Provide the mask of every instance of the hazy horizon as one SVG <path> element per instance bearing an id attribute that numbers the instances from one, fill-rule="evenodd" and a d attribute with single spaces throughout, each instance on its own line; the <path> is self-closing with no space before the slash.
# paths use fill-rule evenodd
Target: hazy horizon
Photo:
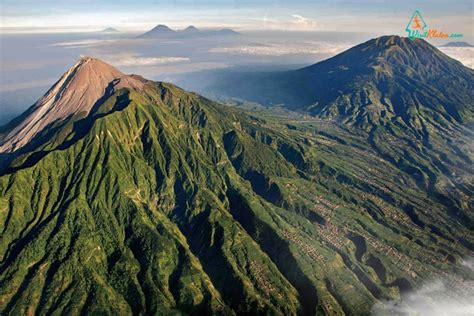
<path id="1" fill-rule="evenodd" d="M 369 35 L 357 33 L 299 32 L 266 31 L 254 32 L 247 31 L 236 37 L 224 38 L 173 40 L 166 39 L 146 40 L 135 38 L 141 33 L 113 34 L 106 34 L 98 32 L 81 33 L 7 34 L 1 35 L 2 57 L 0 61 L 0 94 L 1 106 L 0 124 L 4 123 L 30 106 L 70 67 L 82 56 L 92 56 L 103 60 L 126 73 L 135 73 L 153 80 L 176 82 L 188 73 L 250 65 L 262 67 L 276 67 L 297 65 L 302 66 L 309 65 L 330 57 L 350 47 L 368 39 Z"/>
<path id="2" fill-rule="evenodd" d="M 385 34 L 402 34 L 413 10 L 420 10 L 431 27 L 451 32 L 464 33 L 466 38 L 471 39 L 473 30 L 469 25 L 472 20 L 473 1 L 457 1 L 455 5 L 442 0 L 428 1 L 400 1 L 396 3 L 386 3 L 382 6 L 378 0 L 366 0 L 355 3 L 351 1 L 339 1 L 335 2 L 298 0 L 293 2 L 260 0 L 256 1 L 217 1 L 209 0 L 196 2 L 188 0 L 174 1 L 170 4 L 162 1 L 142 1 L 131 3 L 124 1 L 100 1 L 82 0 L 73 2 L 41 0 L 37 1 L 17 0 L 4 0 L 2 4 L 2 16 L 0 27 L 17 28 L 28 28 L 53 27 L 57 30 L 65 29 L 99 30 L 106 27 L 117 27 L 124 31 L 144 31 L 158 24 L 166 24 L 175 28 L 183 28 L 189 25 L 195 25 L 199 27 L 231 27 L 243 30 L 292 30 L 362 32 L 379 32 Z"/>

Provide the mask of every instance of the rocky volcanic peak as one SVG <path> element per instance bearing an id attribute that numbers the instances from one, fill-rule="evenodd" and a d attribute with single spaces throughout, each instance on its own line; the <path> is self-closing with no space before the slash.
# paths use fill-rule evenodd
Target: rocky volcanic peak
<path id="1" fill-rule="evenodd" d="M 12 152 L 23 146 L 31 140 L 37 134 L 50 124 L 64 120 L 79 113 L 85 116 L 89 114 L 95 103 L 108 91 L 112 91 L 122 88 L 130 88 L 139 89 L 144 85 L 144 80 L 134 76 L 129 76 L 124 74 L 115 68 L 98 59 L 89 57 L 83 57 L 75 65 L 68 70 L 52 88 L 29 109 L 22 120 L 7 133 L 3 139 L 0 139 L 0 152 Z"/>

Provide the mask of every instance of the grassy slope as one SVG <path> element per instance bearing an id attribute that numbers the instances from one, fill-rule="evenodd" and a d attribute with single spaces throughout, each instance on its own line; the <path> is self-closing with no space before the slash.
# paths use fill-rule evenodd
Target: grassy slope
<path id="1" fill-rule="evenodd" d="M 66 127 L 53 141 L 15 161 L 10 173 L 0 177 L 0 258 L 0 310 L 2 314 L 37 313 L 135 313 L 231 313 L 248 311 L 273 314 L 315 313 L 367 313 L 376 299 L 398 297 L 400 289 L 409 288 L 428 276 L 460 270 L 455 262 L 471 251 L 474 240 L 472 233 L 456 216 L 468 216 L 473 198 L 454 196 L 459 214 L 449 213 L 451 205 L 433 198 L 428 185 L 414 175 L 409 161 L 405 171 L 379 153 L 358 134 L 333 124 L 296 118 L 291 126 L 281 123 L 279 118 L 257 113 L 253 116 L 211 102 L 167 84 L 148 86 L 146 93 L 122 90 L 107 100 L 93 117 Z M 452 165 L 463 170 L 469 164 L 461 159 L 449 156 Z"/>

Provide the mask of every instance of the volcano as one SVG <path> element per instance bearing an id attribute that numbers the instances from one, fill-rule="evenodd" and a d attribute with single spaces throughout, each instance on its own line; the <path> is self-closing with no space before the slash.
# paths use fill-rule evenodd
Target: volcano
<path id="1" fill-rule="evenodd" d="M 457 106 L 456 130 L 449 131 L 452 141 L 420 148 L 416 138 L 387 138 L 367 140 L 365 132 L 357 126 L 286 112 L 246 111 L 220 104 L 170 84 L 126 75 L 96 58 L 82 58 L 32 108 L 2 130 L 7 131 L 2 143 L 4 168 L 0 170 L 0 315 L 46 314 L 125 315 L 170 314 L 212 314 L 339 315 L 369 314 L 376 303 L 399 298 L 432 277 L 444 277 L 453 285 L 472 278 L 472 271 L 464 267 L 465 258 L 474 252 L 472 162 L 466 149 L 473 139 L 462 130 L 461 113 L 468 113 L 463 104 Z M 344 70 L 340 63 L 330 63 L 297 71 L 299 75 L 315 72 L 331 76 L 331 71 L 340 71 L 344 82 L 355 82 L 357 69 L 361 77 L 378 75 L 381 81 L 400 76 L 399 69 L 386 65 Z M 424 64 L 422 68 L 410 67 L 411 78 L 425 78 L 436 70 L 454 64 L 461 75 L 465 69 L 451 60 L 448 64 Z M 398 47 L 409 52 L 412 46 L 393 45 L 385 37 L 377 45 L 394 47 L 393 57 L 412 64 L 413 59 L 403 59 Z M 384 143 L 388 152 L 382 153 L 372 145 Z M 355 50 L 370 57 L 374 52 L 360 47 Z M 327 99 L 336 93 L 327 87 Z M 363 100 L 375 100 L 371 91 Z M 439 98 L 447 98 L 450 94 L 440 92 Z M 354 89 L 367 86 L 361 81 Z M 413 149 L 401 141 L 413 143 Z"/>
<path id="2" fill-rule="evenodd" d="M 319 117 L 336 119 L 349 125 L 362 127 L 368 130 L 378 126 L 403 124 L 404 128 L 420 131 L 432 125 L 439 129 L 443 125 L 449 126 L 455 122 L 461 123 L 469 122 L 474 116 L 474 71 L 449 57 L 427 42 L 421 39 L 412 40 L 397 36 L 383 36 L 358 45 L 331 58 L 301 69 L 282 72 L 253 74 L 249 73 L 239 73 L 219 79 L 209 90 L 215 93 L 261 103 L 267 105 L 280 105 L 293 110 L 303 111 Z"/>
<path id="3" fill-rule="evenodd" d="M 101 97 L 114 91 L 126 87 L 140 89 L 143 85 L 143 80 L 137 77 L 125 75 L 118 70 L 98 59 L 87 57 L 83 57 L 73 66 L 54 84 L 52 88 L 18 119 L 11 123 L 4 136 L 0 138 L 0 153 L 15 151 L 29 142 L 40 132 L 47 127 L 75 117 L 82 117 L 87 116 Z"/>

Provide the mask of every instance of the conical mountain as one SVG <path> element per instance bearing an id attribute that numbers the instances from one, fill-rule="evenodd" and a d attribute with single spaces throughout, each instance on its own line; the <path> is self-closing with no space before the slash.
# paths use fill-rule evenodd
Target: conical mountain
<path id="1" fill-rule="evenodd" d="M 190 33 L 195 33 L 199 32 L 199 28 L 198 30 L 195 26 L 191 25 L 187 27 L 183 30 L 183 32 Z"/>
<path id="2" fill-rule="evenodd" d="M 268 105 L 279 104 L 288 108 L 306 111 L 314 115 L 335 118 L 349 124 L 370 129 L 374 127 L 393 123 L 402 124 L 412 129 L 419 130 L 426 129 L 426 125 L 430 123 L 437 125 L 469 121 L 474 115 L 474 70 L 447 56 L 424 40 L 418 39 L 413 40 L 396 36 L 384 36 L 363 43 L 324 61 L 302 69 L 277 73 L 236 75 L 227 80 L 220 78 L 212 90 L 219 93 L 259 102 Z"/>
<path id="3" fill-rule="evenodd" d="M 110 27 L 108 27 L 100 31 L 103 33 L 117 33 L 119 32 L 116 28 Z"/>
<path id="4" fill-rule="evenodd" d="M 159 24 L 152 29 L 139 36 L 139 38 L 150 38 L 148 39 L 157 38 L 166 38 L 172 36 L 177 33 L 176 32 L 176 31 L 163 24 Z"/>
<path id="5" fill-rule="evenodd" d="M 160 24 L 156 26 L 150 31 L 161 32 L 174 32 L 174 30 L 173 30 L 166 25 L 162 24 Z"/>
<path id="6" fill-rule="evenodd" d="M 53 124 L 58 124 L 78 116 L 83 117 L 87 116 L 96 104 L 104 95 L 112 93 L 117 89 L 125 87 L 139 89 L 143 86 L 143 80 L 137 77 L 125 75 L 115 68 L 98 59 L 85 56 L 69 69 L 52 88 L 18 119 L 9 124 L 0 140 L 0 152 L 11 152 L 17 150 L 29 142 L 42 131 Z"/>
<path id="7" fill-rule="evenodd" d="M 248 113 L 216 103 L 170 84 L 141 80 L 138 89 L 134 82 L 118 86 L 115 77 L 130 79 L 96 61 L 94 66 L 78 87 L 90 101 L 102 93 L 95 86 L 112 80 L 114 90 L 102 95 L 95 105 L 71 102 L 72 112 L 89 110 L 88 115 L 57 127 L 42 129 L 42 142 L 25 146 L 0 174 L 0 315 L 43 314 L 128 315 L 171 314 L 207 314 L 338 315 L 369 314 L 374 303 L 395 298 L 433 276 L 448 275 L 452 285 L 463 280 L 450 274 L 456 270 L 466 278 L 473 274 L 460 264 L 474 248 L 471 187 L 455 184 L 448 189 L 455 202 L 447 204 L 418 182 L 409 161 L 400 168 L 376 153 L 358 133 L 337 125 L 314 126 L 296 118 L 280 120 L 275 114 Z M 464 156 L 445 150 L 441 156 L 443 169 L 450 173 L 472 175 L 471 165 Z"/>
<path id="8" fill-rule="evenodd" d="M 182 30 L 175 31 L 167 26 L 161 24 L 146 32 L 139 36 L 139 38 L 152 39 L 169 39 L 173 38 L 178 39 L 194 39 L 206 37 L 227 36 L 239 35 L 239 33 L 234 31 L 230 29 L 223 29 L 215 30 L 213 29 L 201 30 L 192 25 L 189 26 Z"/>

